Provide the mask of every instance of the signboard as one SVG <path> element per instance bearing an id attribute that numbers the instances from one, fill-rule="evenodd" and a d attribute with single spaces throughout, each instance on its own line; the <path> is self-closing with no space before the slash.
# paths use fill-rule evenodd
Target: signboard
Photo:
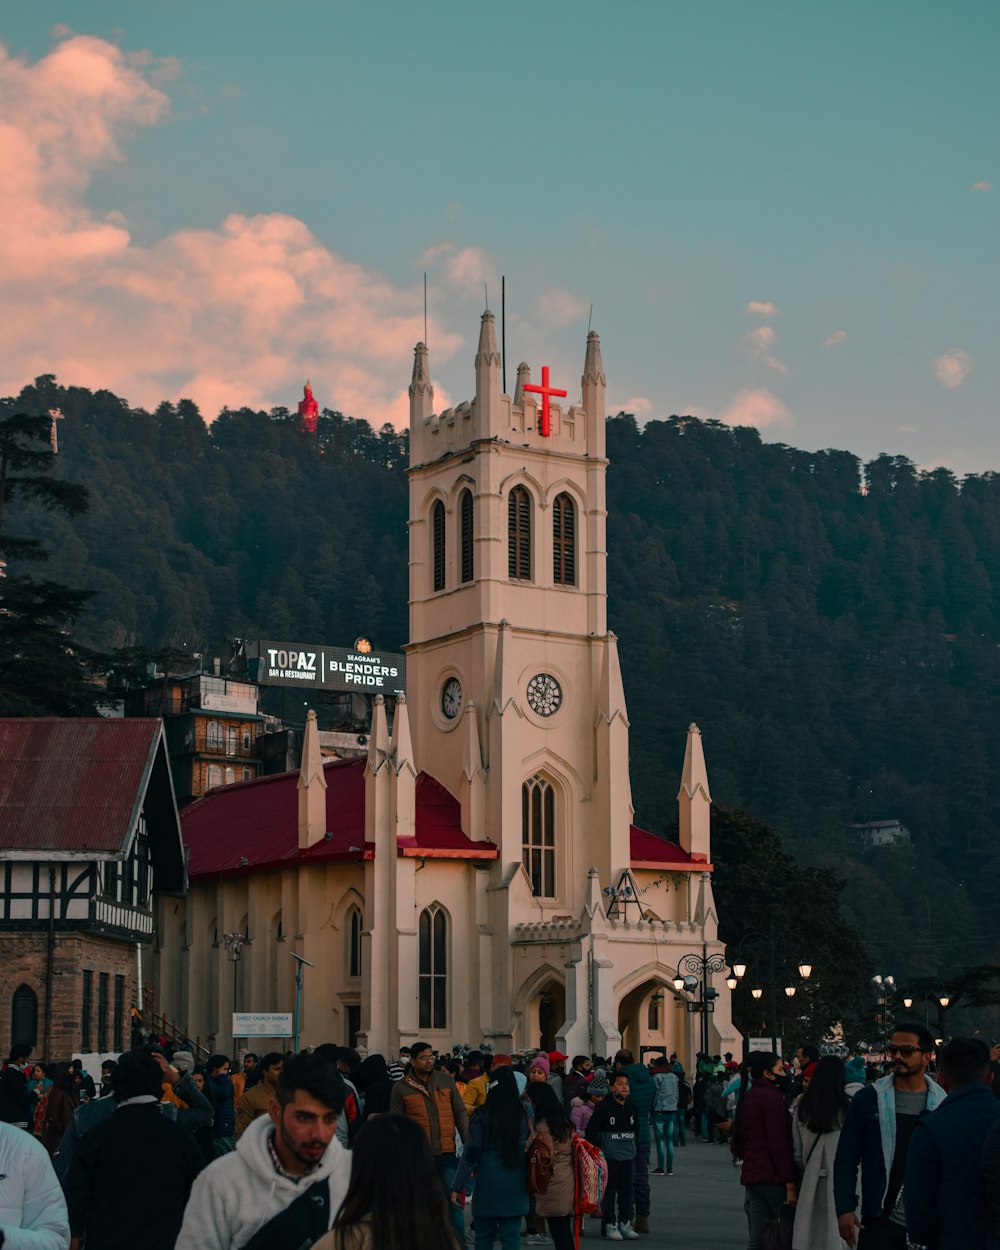
<path id="1" fill-rule="evenodd" d="M 285 1038 L 293 1036 L 293 1013 L 261 1012 L 232 1013 L 233 1022 L 232 1033 L 234 1038 L 243 1037 Z"/>
<path id="2" fill-rule="evenodd" d="M 247 697 L 208 691 L 201 694 L 200 705 L 202 709 L 253 715 L 258 711 L 255 697 Z"/>
<path id="3" fill-rule="evenodd" d="M 775 1049 L 772 1045 L 772 1040 L 770 1036 L 764 1037 L 754 1037 L 752 1036 L 747 1039 L 748 1045 L 748 1053 L 755 1051 L 769 1052 Z M 777 1037 L 776 1049 L 775 1053 L 782 1058 L 782 1045 L 781 1038 Z"/>
<path id="4" fill-rule="evenodd" d="M 376 653 L 368 640 L 362 638 L 351 648 L 262 640 L 249 646 L 256 649 L 257 661 L 251 661 L 250 673 L 260 684 L 296 687 L 300 689 L 309 687 L 354 693 L 387 695 L 405 692 L 405 657 L 398 653 Z"/>
<path id="5" fill-rule="evenodd" d="M 689 1013 L 696 1013 L 700 1014 L 709 1013 L 714 1013 L 715 1009 L 715 1003 L 711 1001 L 705 1002 L 696 1001 L 687 1003 L 686 1008 Z"/>

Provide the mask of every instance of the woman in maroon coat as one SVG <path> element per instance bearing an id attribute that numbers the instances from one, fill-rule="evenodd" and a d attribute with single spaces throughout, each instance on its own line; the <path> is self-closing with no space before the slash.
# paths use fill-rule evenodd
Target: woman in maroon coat
<path id="1" fill-rule="evenodd" d="M 785 1077 L 781 1060 L 772 1052 L 752 1052 L 745 1063 L 738 1095 L 737 1109 L 732 1139 L 734 1156 L 742 1160 L 741 1181 L 745 1188 L 745 1207 L 749 1231 L 748 1250 L 760 1250 L 763 1228 L 767 1220 L 776 1216 L 783 1202 L 794 1206 L 796 1199 L 796 1169 L 793 1156 L 790 1118 L 779 1082 Z"/>

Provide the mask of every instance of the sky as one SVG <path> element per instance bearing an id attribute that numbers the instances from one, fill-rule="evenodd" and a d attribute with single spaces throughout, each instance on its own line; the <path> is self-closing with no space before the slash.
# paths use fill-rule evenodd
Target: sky
<path id="1" fill-rule="evenodd" d="M 110 389 L 143 407 L 191 396 L 210 420 L 224 407 L 294 405 L 308 376 L 321 404 L 379 423 L 405 424 L 413 344 L 424 336 L 423 273 L 427 274 L 430 361 L 438 408 L 471 397 L 478 324 L 487 294 L 499 321 L 500 276 L 507 278 L 506 352 L 509 389 L 521 359 L 578 398 L 588 320 L 601 335 L 610 411 L 631 410 L 641 422 L 682 412 L 760 428 L 764 438 L 808 449 L 843 447 L 867 459 L 885 451 L 960 473 L 1000 470 L 1000 75 L 1000 6 L 993 0 L 637 0 L 510 0 L 504 5 L 341 0 L 164 0 L 142 5 L 117 0 L 39 0 L 0 12 L 0 154 L 5 180 L 0 226 L 0 393 L 9 395 L 43 371 L 68 384 Z"/>

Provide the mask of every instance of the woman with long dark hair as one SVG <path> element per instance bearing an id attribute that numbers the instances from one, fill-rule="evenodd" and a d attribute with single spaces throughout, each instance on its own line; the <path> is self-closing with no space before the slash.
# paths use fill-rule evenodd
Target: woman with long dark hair
<path id="1" fill-rule="evenodd" d="M 363 1123 L 353 1143 L 351 1173 L 348 1191 L 330 1232 L 317 1241 L 312 1250 L 461 1250 L 449 1214 L 447 1201 L 431 1154 L 426 1133 L 416 1122 L 401 1116 L 380 1114 Z"/>
<path id="2" fill-rule="evenodd" d="M 845 1065 L 841 1058 L 830 1055 L 819 1060 L 808 1086 L 793 1106 L 792 1125 L 793 1155 L 801 1173 L 792 1242 L 793 1250 L 843 1250 L 844 1244 L 839 1234 L 833 1186 L 834 1161 L 841 1130 L 850 1101 L 845 1091 Z"/>
<path id="3" fill-rule="evenodd" d="M 574 1124 L 552 1088 L 547 1083 L 529 1082 L 525 1095 L 534 1108 L 534 1132 L 551 1141 L 553 1166 L 546 1193 L 535 1195 L 535 1214 L 547 1220 L 555 1250 L 573 1250 L 575 1240 L 573 1227 L 575 1186 Z"/>
<path id="4" fill-rule="evenodd" d="M 742 1160 L 741 1181 L 745 1188 L 745 1207 L 748 1223 L 748 1250 L 761 1250 L 763 1227 L 767 1220 L 776 1216 L 784 1202 L 794 1206 L 797 1198 L 796 1170 L 792 1152 L 790 1121 L 779 1082 L 784 1076 L 783 1064 L 773 1052 L 751 1052 L 743 1067 L 731 1143 L 734 1157 Z"/>
<path id="5" fill-rule="evenodd" d="M 51 1157 L 55 1154 L 77 1108 L 75 1073 L 68 1063 L 60 1063 L 55 1065 L 51 1072 L 53 1083 L 48 1095 L 46 1110 L 41 1133 L 41 1141 Z"/>
<path id="6" fill-rule="evenodd" d="M 488 1084 L 486 1102 L 471 1120 L 468 1140 L 453 1181 L 452 1201 L 456 1203 L 471 1177 L 475 1177 L 472 1211 L 475 1230 L 475 1250 L 490 1250 L 498 1238 L 503 1250 L 519 1250 L 521 1218 L 529 1211 L 526 1150 L 530 1129 L 513 1070 L 502 1066 Z"/>

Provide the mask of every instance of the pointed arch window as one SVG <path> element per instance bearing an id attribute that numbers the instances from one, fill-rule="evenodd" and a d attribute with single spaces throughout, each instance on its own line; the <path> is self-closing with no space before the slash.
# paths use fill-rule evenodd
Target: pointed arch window
<path id="1" fill-rule="evenodd" d="M 531 560 L 531 498 L 526 488 L 522 486 L 515 486 L 510 492 L 508 504 L 509 550 L 509 575 L 510 579 L 531 580 L 532 575 Z"/>
<path id="2" fill-rule="evenodd" d="M 444 503 L 439 500 L 433 505 L 431 514 L 432 526 L 432 551 L 433 591 L 443 590 L 445 586 L 446 558 L 446 517 Z"/>
<path id="3" fill-rule="evenodd" d="M 11 1008 L 11 1044 L 24 1043 L 33 1047 L 37 1045 L 38 998 L 34 991 L 27 984 L 22 984 L 13 992 Z"/>
<path id="4" fill-rule="evenodd" d="M 461 495 L 459 508 L 460 520 L 460 579 L 463 584 L 473 581 L 474 572 L 473 521 L 474 517 L 472 491 L 464 490 Z"/>
<path id="5" fill-rule="evenodd" d="M 348 946 L 348 976 L 354 978 L 361 976 L 361 938 L 362 922 L 360 910 L 356 907 L 352 907 L 349 912 L 347 928 Z"/>
<path id="6" fill-rule="evenodd" d="M 576 569 L 576 508 L 573 498 L 567 493 L 563 492 L 556 497 L 553 506 L 553 579 L 555 584 L 574 586 L 577 584 Z"/>
<path id="7" fill-rule="evenodd" d="M 447 953 L 448 941 L 446 916 L 442 908 L 435 904 L 421 911 L 418 928 L 419 962 L 419 1028 L 442 1029 L 447 1028 Z"/>
<path id="8" fill-rule="evenodd" d="M 522 862 L 531 882 L 533 895 L 552 899 L 555 895 L 555 793 L 553 787 L 545 778 L 536 775 L 528 779 L 522 786 Z"/>

